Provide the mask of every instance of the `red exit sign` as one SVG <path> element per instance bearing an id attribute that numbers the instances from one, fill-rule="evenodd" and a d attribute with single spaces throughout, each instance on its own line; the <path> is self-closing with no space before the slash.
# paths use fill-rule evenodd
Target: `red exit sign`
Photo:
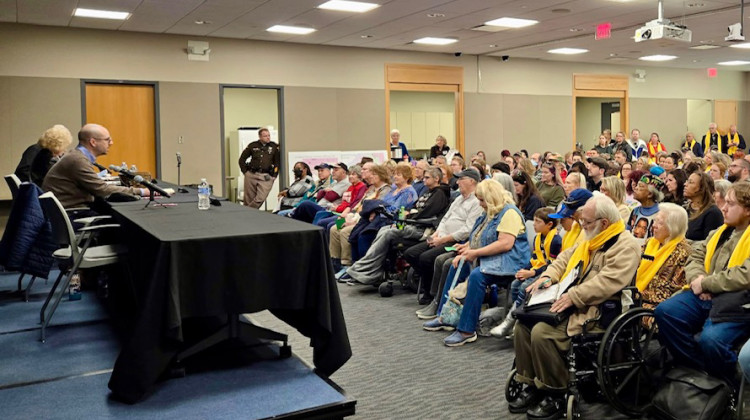
<path id="1" fill-rule="evenodd" d="M 607 39 L 611 37 L 611 22 L 605 22 L 607 23 L 603 23 L 596 26 L 596 30 L 595 39 L 598 40 L 603 39 Z"/>

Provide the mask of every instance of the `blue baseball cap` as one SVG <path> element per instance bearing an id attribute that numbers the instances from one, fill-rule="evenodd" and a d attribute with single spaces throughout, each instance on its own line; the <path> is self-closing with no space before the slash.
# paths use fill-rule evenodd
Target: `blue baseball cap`
<path id="1" fill-rule="evenodd" d="M 559 212 L 551 214 L 547 217 L 554 219 L 560 219 L 572 217 L 578 209 L 582 207 L 593 195 L 591 192 L 586 189 L 580 188 L 572 191 L 566 200 L 565 199 Z"/>
<path id="2" fill-rule="evenodd" d="M 658 177 L 658 176 L 662 175 L 665 171 L 665 169 L 660 166 L 653 166 L 649 170 L 651 174 Z"/>

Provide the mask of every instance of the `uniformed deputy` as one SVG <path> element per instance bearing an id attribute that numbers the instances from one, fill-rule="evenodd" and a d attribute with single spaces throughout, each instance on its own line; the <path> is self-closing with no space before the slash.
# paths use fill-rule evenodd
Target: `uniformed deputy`
<path id="1" fill-rule="evenodd" d="M 279 170 L 280 162 L 280 153 L 278 144 L 271 142 L 270 131 L 265 128 L 261 128 L 258 132 L 259 139 L 249 144 L 242 153 L 239 159 L 239 166 L 244 175 L 244 196 L 243 200 L 245 205 L 258 209 L 266 199 L 272 187 Z M 246 161 L 250 158 L 249 162 Z"/>

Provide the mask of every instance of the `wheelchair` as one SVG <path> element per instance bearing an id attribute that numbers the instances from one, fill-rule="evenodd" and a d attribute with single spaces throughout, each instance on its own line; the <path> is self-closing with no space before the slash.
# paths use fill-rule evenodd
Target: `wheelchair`
<path id="1" fill-rule="evenodd" d="M 631 417 L 643 416 L 657 387 L 656 372 L 661 366 L 664 351 L 655 335 L 656 327 L 652 310 L 641 307 L 640 294 L 635 287 L 627 287 L 622 293 L 627 292 L 632 296 L 633 304 L 629 310 L 623 312 L 619 299 L 605 301 L 600 307 L 600 316 L 584 323 L 582 333 L 571 338 L 571 345 L 566 357 L 569 374 L 568 388 L 565 393 L 567 419 L 581 419 L 580 403 L 582 398 L 587 402 L 608 402 L 619 412 Z M 515 400 L 525 385 L 515 379 L 516 371 L 515 362 L 507 379 L 505 395 L 507 401 Z M 605 331 L 590 331 L 595 325 Z"/>

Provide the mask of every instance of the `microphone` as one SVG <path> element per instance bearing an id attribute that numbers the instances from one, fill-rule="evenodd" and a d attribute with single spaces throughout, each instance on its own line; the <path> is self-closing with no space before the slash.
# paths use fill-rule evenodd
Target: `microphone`
<path id="1" fill-rule="evenodd" d="M 161 195 L 166 197 L 170 197 L 169 193 L 160 187 L 150 182 L 145 180 L 141 175 L 137 175 L 132 179 L 137 183 L 139 183 L 147 187 L 153 193 L 154 191 L 159 193 Z"/>
<path id="2" fill-rule="evenodd" d="M 104 165 L 99 164 L 96 162 L 94 162 L 93 165 L 98 168 L 98 169 L 104 171 L 102 170 L 107 170 L 109 169 L 103 166 Z"/>
<path id="3" fill-rule="evenodd" d="M 180 165 L 181 163 L 181 154 L 180 152 L 176 152 L 177 164 Z"/>
<path id="4" fill-rule="evenodd" d="M 125 168 L 117 166 L 113 164 L 109 165 L 109 170 L 120 173 L 120 174 L 133 178 L 138 175 L 131 172 Z"/>

